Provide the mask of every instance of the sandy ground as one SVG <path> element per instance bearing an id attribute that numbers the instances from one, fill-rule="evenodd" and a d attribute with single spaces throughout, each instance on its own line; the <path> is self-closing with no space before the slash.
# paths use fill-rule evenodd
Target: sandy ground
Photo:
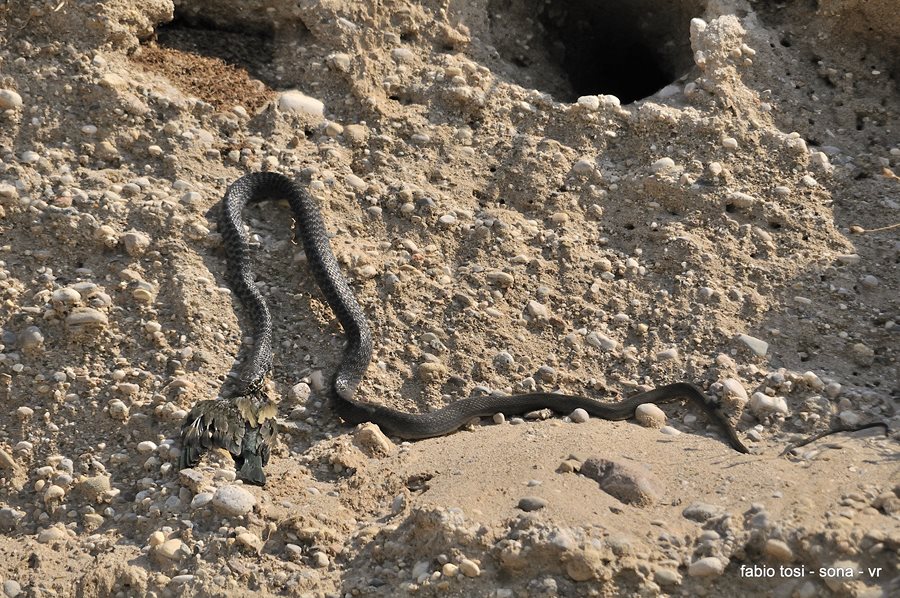
<path id="1" fill-rule="evenodd" d="M 497 0 L 359 1 L 61 1 L 0 3 L 0 575 L 6 596 L 584 596 L 886 596 L 900 593 L 900 473 L 897 444 L 900 151 L 898 88 L 900 15 L 889 0 L 548 2 Z M 229 181 L 255 170 L 277 170 L 304 182 L 320 203 L 336 253 L 373 325 L 377 353 L 358 394 L 364 400 L 422 412 L 479 392 L 559 391 L 609 399 L 668 382 L 691 380 L 719 399 L 752 453 L 739 455 L 691 405 L 664 405 L 665 422 L 496 418 L 445 437 L 410 443 L 343 426 L 327 407 L 322 386 L 340 359 L 343 334 L 308 274 L 285 205 L 265 204 L 248 209 L 258 283 L 274 312 L 278 352 L 271 383 L 283 428 L 262 488 L 240 485 L 228 454 L 211 453 L 194 470 L 176 471 L 181 420 L 195 401 L 216 396 L 240 367 L 248 321 L 224 283 L 216 207 Z M 890 427 L 832 436 L 779 456 L 788 444 L 825 429 L 874 421 Z"/>

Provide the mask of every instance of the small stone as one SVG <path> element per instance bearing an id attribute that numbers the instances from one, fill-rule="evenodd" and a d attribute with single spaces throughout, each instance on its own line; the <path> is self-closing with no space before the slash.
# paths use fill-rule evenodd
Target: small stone
<path id="1" fill-rule="evenodd" d="M 661 490 L 662 486 L 650 472 L 640 465 L 613 461 L 599 458 L 589 458 L 581 466 L 580 470 L 581 474 L 598 482 L 602 490 L 624 503 L 642 507 L 658 502 L 662 495 Z"/>
<path id="2" fill-rule="evenodd" d="M 591 173 L 594 169 L 594 165 L 592 160 L 582 158 L 573 163 L 572 168 L 573 172 L 580 175 L 586 175 Z"/>
<path id="3" fill-rule="evenodd" d="M 591 332 L 586 337 L 586 342 L 590 345 L 602 350 L 611 351 L 615 349 L 618 345 L 619 342 L 601 333 L 595 332 Z"/>
<path id="4" fill-rule="evenodd" d="M 44 492 L 43 498 L 45 503 L 52 503 L 60 501 L 65 495 L 65 490 L 61 487 L 54 484 L 47 487 L 47 488 Z"/>
<path id="5" fill-rule="evenodd" d="M 768 348 L 768 343 L 757 338 L 744 334 L 740 334 L 737 339 L 740 341 L 752 351 L 755 355 L 762 357 L 766 355 Z"/>
<path id="6" fill-rule="evenodd" d="M 3 582 L 3 589 L 4 593 L 7 598 L 15 598 L 22 594 L 22 590 L 21 586 L 18 581 L 12 580 L 7 580 Z"/>
<path id="7" fill-rule="evenodd" d="M 659 159 L 652 163 L 650 169 L 655 174 L 665 174 L 670 172 L 675 169 L 675 163 L 673 159 L 668 157 L 664 157 Z"/>
<path id="8" fill-rule="evenodd" d="M 88 330 L 98 328 L 105 328 L 108 324 L 108 319 L 106 315 L 95 309 L 87 307 L 77 307 L 66 317 L 66 324 L 70 329 L 78 331 Z"/>
<path id="9" fill-rule="evenodd" d="M 708 577 L 721 575 L 724 571 L 725 567 L 725 563 L 717 557 L 705 557 L 691 563 L 688 569 L 688 574 L 692 577 Z"/>
<path id="10" fill-rule="evenodd" d="M 566 572 L 569 577 L 577 582 L 600 578 L 605 569 L 603 555 L 595 548 L 589 546 L 582 549 L 578 549 L 566 555 Z"/>
<path id="11" fill-rule="evenodd" d="M 245 515 L 251 511 L 256 504 L 256 499 L 253 494 L 240 485 L 227 485 L 217 489 L 212 500 L 212 504 L 214 509 L 224 515 L 236 517 Z"/>
<path id="12" fill-rule="evenodd" d="M 598 96 L 594 95 L 580 96 L 576 101 L 577 105 L 581 106 L 589 110 L 594 111 L 598 110 L 600 106 L 600 100 Z"/>
<path id="13" fill-rule="evenodd" d="M 532 319 L 539 320 L 547 320 L 549 316 L 546 306 L 534 300 L 529 300 L 526 306 L 526 312 Z"/>
<path id="14" fill-rule="evenodd" d="M 749 398 L 747 392 L 740 381 L 734 378 L 726 378 L 721 382 L 723 390 L 723 398 L 730 399 L 730 403 L 736 404 L 740 408 L 748 402 Z"/>
<path id="15" fill-rule="evenodd" d="M 638 423 L 645 427 L 656 428 L 660 428 L 665 425 L 667 417 L 664 411 L 656 405 L 652 403 L 646 403 L 638 406 L 635 410 L 635 418 Z"/>
<path id="16" fill-rule="evenodd" d="M 122 421 L 126 420 L 129 415 L 129 409 L 121 399 L 111 399 L 107 406 L 110 417 L 117 420 Z"/>
<path id="17" fill-rule="evenodd" d="M 155 547 L 154 548 L 154 554 L 160 558 L 170 561 L 176 561 L 181 559 L 184 555 L 183 549 L 184 545 L 181 539 L 174 538 L 165 541 Z"/>
<path id="18" fill-rule="evenodd" d="M 762 418 L 770 414 L 775 413 L 786 415 L 790 412 L 784 397 L 771 397 L 760 392 L 755 392 L 752 396 L 749 403 L 750 411 L 758 418 Z"/>
<path id="19" fill-rule="evenodd" d="M 459 573 L 459 568 L 456 564 L 447 562 L 443 566 L 441 572 L 444 577 L 454 577 Z"/>
<path id="20" fill-rule="evenodd" d="M 763 547 L 763 551 L 765 555 L 779 562 L 788 563 L 793 560 L 793 553 L 789 546 L 783 541 L 775 539 L 768 539 Z"/>
<path id="21" fill-rule="evenodd" d="M 389 456 L 395 454 L 398 450 L 396 446 L 381 430 L 376 424 L 370 423 L 365 423 L 356 431 L 355 436 L 356 444 L 369 456 Z"/>
<path id="22" fill-rule="evenodd" d="M 42 529 L 37 533 L 37 541 L 43 544 L 47 544 L 67 541 L 69 537 L 67 532 L 62 528 L 57 526 L 53 526 L 48 528 Z"/>
<path id="23" fill-rule="evenodd" d="M 471 560 L 467 559 L 462 559 L 459 565 L 459 569 L 462 574 L 468 577 L 476 577 L 480 575 L 480 566 Z"/>
<path id="24" fill-rule="evenodd" d="M 196 575 L 188 574 L 180 574 L 182 575 L 177 575 L 171 578 L 168 585 L 177 586 L 188 584 L 194 581 Z"/>
<path id="25" fill-rule="evenodd" d="M 149 441 L 143 441 L 137 444 L 137 450 L 139 454 L 146 455 L 156 451 L 158 447 L 155 442 Z"/>
<path id="26" fill-rule="evenodd" d="M 509 287 L 516 281 L 512 274 L 500 271 L 491 271 L 486 274 L 486 277 L 489 281 L 504 287 Z"/>
<path id="27" fill-rule="evenodd" d="M 670 348 L 657 352 L 655 357 L 657 361 L 667 361 L 679 358 L 678 357 L 678 352 L 677 348 Z"/>
<path id="28" fill-rule="evenodd" d="M 306 95 L 299 91 L 295 90 L 289 90 L 281 93 L 278 99 L 278 106 L 280 110 L 294 113 L 317 117 L 322 117 L 324 114 L 324 105 L 321 101 Z"/>
<path id="29" fill-rule="evenodd" d="M 156 547 L 162 544 L 166 539 L 165 534 L 161 531 L 157 530 L 152 533 L 151 534 L 148 539 L 148 543 L 151 548 Z"/>
<path id="30" fill-rule="evenodd" d="M 527 496 L 520 499 L 517 506 L 521 510 L 527 512 L 531 512 L 539 510 L 547 506 L 548 502 L 543 498 L 531 496 Z"/>
<path id="31" fill-rule="evenodd" d="M 759 202 L 752 196 L 742 192 L 733 192 L 728 197 L 728 202 L 732 205 L 738 208 L 749 208 Z"/>
<path id="32" fill-rule="evenodd" d="M 214 495 L 212 492 L 200 492 L 195 495 L 192 499 L 190 505 L 191 509 L 196 510 L 204 507 L 209 504 L 212 500 Z"/>
<path id="33" fill-rule="evenodd" d="M 44 337 L 40 329 L 36 326 L 29 326 L 18 336 L 18 341 L 22 349 L 28 352 L 33 352 L 39 350 L 42 346 L 44 341 Z"/>
<path id="34" fill-rule="evenodd" d="M 21 108 L 23 104 L 21 96 L 15 91 L 8 89 L 0 89 L 0 109 L 4 110 Z"/>
<path id="35" fill-rule="evenodd" d="M 854 343 L 850 348 L 850 356 L 853 362 L 859 365 L 865 366 L 869 366 L 873 364 L 875 354 L 874 350 L 863 343 Z"/>
<path id="36" fill-rule="evenodd" d="M 725 137 L 722 141 L 722 145 L 725 149 L 734 150 L 738 149 L 739 145 L 737 140 L 732 137 Z"/>
<path id="37" fill-rule="evenodd" d="M 660 568 L 655 570 L 654 575 L 654 581 L 661 586 L 666 586 L 681 584 L 681 576 L 677 571 L 677 570 L 665 568 Z"/>
<path id="38" fill-rule="evenodd" d="M 291 400 L 299 402 L 306 402 L 311 395 L 311 388 L 307 383 L 301 382 L 291 387 L 288 395 Z"/>
<path id="39" fill-rule="evenodd" d="M 723 513 L 723 510 L 719 507 L 706 503 L 694 503 L 686 507 L 682 512 L 682 516 L 690 520 L 702 523 Z"/>
<path id="40" fill-rule="evenodd" d="M 132 230 L 122 235 L 122 241 L 125 245 L 125 249 L 128 253 L 128 255 L 135 256 L 143 255 L 150 246 L 150 236 L 140 231 Z"/>
<path id="41" fill-rule="evenodd" d="M 256 535 L 250 532 L 243 532 L 238 534 L 236 538 L 237 543 L 258 553 L 262 549 L 263 543 L 262 539 Z"/>
<path id="42" fill-rule="evenodd" d="M 575 423 L 584 423 L 588 421 L 590 417 L 587 411 L 581 408 L 576 408 L 569 416 L 570 420 Z"/>
<path id="43" fill-rule="evenodd" d="M 314 567 L 320 568 L 324 568 L 329 566 L 330 562 L 328 555 L 320 551 L 316 551 L 312 556 L 312 563 Z"/>
<path id="44" fill-rule="evenodd" d="M 105 494 L 111 490 L 110 476 L 104 475 L 98 475 L 79 479 L 75 484 L 74 491 L 82 496 L 89 502 L 95 503 L 99 501 Z"/>

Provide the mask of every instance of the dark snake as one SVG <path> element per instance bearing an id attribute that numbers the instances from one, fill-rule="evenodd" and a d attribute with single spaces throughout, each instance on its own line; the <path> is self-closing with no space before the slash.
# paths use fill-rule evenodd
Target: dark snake
<path id="1" fill-rule="evenodd" d="M 723 429 L 731 447 L 742 454 L 749 452 L 716 402 L 691 383 L 681 382 L 661 386 L 616 402 L 601 402 L 582 396 L 542 392 L 504 396 L 486 395 L 458 400 L 434 412 L 411 413 L 357 400 L 354 394 L 370 363 L 373 349 L 372 335 L 364 312 L 340 269 L 329 242 L 323 219 L 314 199 L 306 191 L 284 175 L 268 172 L 244 175 L 228 188 L 222 202 L 219 227 L 226 255 L 226 280 L 250 316 L 254 340 L 251 354 L 242 369 L 236 392 L 232 397 L 198 402 L 190 411 L 182 427 L 182 449 L 179 468 L 195 466 L 204 450 L 215 447 L 224 448 L 232 454 L 242 480 L 260 485 L 265 483 L 264 471 L 276 433 L 276 408 L 263 389 L 265 379 L 273 364 L 272 318 L 263 296 L 255 285 L 242 213 L 247 204 L 274 199 L 287 199 L 291 207 L 308 264 L 317 283 L 344 330 L 347 340 L 343 358 L 332 379 L 329 391 L 332 409 L 348 426 L 373 421 L 387 434 L 406 439 L 420 439 L 444 435 L 456 430 L 475 418 L 500 413 L 519 414 L 546 408 L 563 414 L 581 408 L 596 417 L 608 420 L 630 419 L 640 404 L 663 403 L 686 399 L 696 403 Z"/>

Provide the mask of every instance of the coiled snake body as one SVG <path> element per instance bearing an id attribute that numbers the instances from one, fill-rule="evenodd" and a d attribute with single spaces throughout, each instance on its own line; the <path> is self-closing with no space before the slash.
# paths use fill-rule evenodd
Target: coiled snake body
<path id="1" fill-rule="evenodd" d="M 263 392 L 263 383 L 272 366 L 272 319 L 264 298 L 254 284 L 250 266 L 249 248 L 242 215 L 244 207 L 251 202 L 286 198 L 291 206 L 308 263 L 320 288 L 348 337 L 343 359 L 333 377 L 330 389 L 332 409 L 347 425 L 373 421 L 387 434 L 409 439 L 421 439 L 450 433 L 475 418 L 500 413 L 521 413 L 544 408 L 566 413 L 581 407 L 593 416 L 609 420 L 623 420 L 632 417 L 637 406 L 646 403 L 661 403 L 684 399 L 693 400 L 722 427 L 732 448 L 743 453 L 748 452 L 715 401 L 708 398 L 694 385 L 682 382 L 662 386 L 617 402 L 601 402 L 585 397 L 542 392 L 507 396 L 480 396 L 458 400 L 439 410 L 426 413 L 410 413 L 356 400 L 353 395 L 372 357 L 372 335 L 364 313 L 342 273 L 331 249 L 322 217 L 312 197 L 286 176 L 265 172 L 245 175 L 230 185 L 223 199 L 219 228 L 226 253 L 226 280 L 251 316 L 254 343 L 251 354 L 243 368 L 235 397 L 197 402 L 183 423 L 180 468 L 190 467 L 198 461 L 203 450 L 214 447 L 226 448 L 234 457 L 241 478 L 251 483 L 264 484 L 264 469 L 276 432 L 275 421 L 276 407 Z"/>

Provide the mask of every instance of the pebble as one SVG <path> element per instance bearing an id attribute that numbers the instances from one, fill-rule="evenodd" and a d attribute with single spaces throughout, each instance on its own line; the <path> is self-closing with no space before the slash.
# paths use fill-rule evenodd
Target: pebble
<path id="1" fill-rule="evenodd" d="M 569 416 L 570 420 L 575 423 L 583 423 L 587 422 L 590 418 L 589 413 L 585 410 L 581 408 L 576 408 Z"/>
<path id="2" fill-rule="evenodd" d="M 662 495 L 660 483 L 650 472 L 640 465 L 613 461 L 600 458 L 589 458 L 581 466 L 580 470 L 581 474 L 598 482 L 601 489 L 624 503 L 639 506 L 646 506 L 658 502 Z"/>
<path id="3" fill-rule="evenodd" d="M 170 579 L 169 584 L 174 586 L 187 584 L 193 582 L 195 576 L 191 574 L 183 574 L 174 576 Z"/>
<path id="4" fill-rule="evenodd" d="M 193 497 L 190 505 L 191 509 L 199 509 L 204 507 L 212 501 L 214 494 L 211 492 L 200 492 Z"/>
<path id="5" fill-rule="evenodd" d="M 766 355 L 768 350 L 768 343 L 757 338 L 744 334 L 740 334 L 737 339 L 742 342 L 746 346 L 755 354 L 761 357 Z"/>
<path id="6" fill-rule="evenodd" d="M 258 553 L 262 549 L 263 543 L 262 539 L 256 535 L 248 531 L 237 534 L 236 540 L 239 544 Z"/>
<path id="7" fill-rule="evenodd" d="M 582 175 L 590 174 L 594 170 L 594 166 L 593 161 L 588 159 L 582 158 L 573 163 L 572 168 L 573 172 L 577 174 Z"/>
<path id="8" fill-rule="evenodd" d="M 786 401 L 783 397 L 772 397 L 760 392 L 755 392 L 751 397 L 749 403 L 750 410 L 756 417 L 761 418 L 773 413 L 787 415 L 789 411 Z"/>
<path id="9" fill-rule="evenodd" d="M 0 109 L 4 110 L 20 108 L 23 104 L 21 96 L 15 91 L 8 89 L 0 89 Z"/>
<path id="10" fill-rule="evenodd" d="M 548 502 L 543 498 L 532 496 L 527 496 L 520 499 L 517 506 L 521 510 L 527 512 L 531 512 L 539 510 L 547 506 Z"/>
<path id="11" fill-rule="evenodd" d="M 454 577 L 458 574 L 459 570 L 459 566 L 453 563 L 447 562 L 442 567 L 441 572 L 444 577 Z"/>
<path id="12" fill-rule="evenodd" d="M 171 561 L 180 560 L 184 554 L 183 549 L 184 545 L 181 539 L 174 538 L 165 541 L 155 547 L 154 548 L 154 554 L 164 559 Z"/>
<path id="13" fill-rule="evenodd" d="M 78 307 L 73 309 L 66 319 L 66 325 L 74 331 L 83 332 L 105 328 L 108 324 L 108 319 L 105 314 L 95 309 L 87 307 Z"/>
<path id="14" fill-rule="evenodd" d="M 723 389 L 723 396 L 730 397 L 736 399 L 741 406 L 749 400 L 748 394 L 740 381 L 734 378 L 726 378 L 721 382 Z"/>
<path id="15" fill-rule="evenodd" d="M 459 571 L 464 575 L 468 577 L 476 577 L 480 575 L 481 571 L 479 565 L 473 561 L 469 559 L 461 559 L 459 566 Z"/>
<path id="16" fill-rule="evenodd" d="M 7 580 L 3 582 L 3 589 L 4 593 L 7 598 L 15 598 L 21 594 L 22 590 L 21 586 L 18 581 L 12 580 Z"/>
<path id="17" fill-rule="evenodd" d="M 678 358 L 678 352 L 677 348 L 670 348 L 657 352 L 655 356 L 657 361 L 666 361 L 676 359 Z"/>
<path id="18" fill-rule="evenodd" d="M 278 100 L 278 108 L 283 111 L 320 117 L 324 116 L 324 103 L 297 90 L 290 90 L 280 93 Z"/>
<path id="19" fill-rule="evenodd" d="M 682 516 L 690 520 L 702 523 L 710 519 L 719 515 L 723 512 L 721 508 L 707 503 L 698 502 L 690 505 L 682 511 Z"/>
<path id="20" fill-rule="evenodd" d="M 725 149 L 734 150 L 738 149 L 739 145 L 737 140 L 732 137 L 725 137 L 722 141 L 722 145 Z"/>
<path id="21" fill-rule="evenodd" d="M 129 409 L 121 399 L 111 399 L 107 406 L 109 415 L 114 419 L 121 421 L 123 421 L 127 419 L 129 415 Z"/>
<path id="22" fill-rule="evenodd" d="M 675 163 L 673 159 L 668 157 L 664 157 L 657 160 L 651 164 L 651 171 L 655 174 L 664 174 L 669 172 L 675 169 Z"/>
<path id="23" fill-rule="evenodd" d="M 132 256 L 139 256 L 145 253 L 151 242 L 150 236 L 140 231 L 131 230 L 123 234 L 122 239 L 127 253 Z"/>
<path id="24" fill-rule="evenodd" d="M 26 351 L 36 351 L 43 345 L 44 337 L 40 329 L 36 326 L 29 326 L 18 336 L 18 341 L 22 349 Z"/>
<path id="25" fill-rule="evenodd" d="M 748 208 L 759 202 L 754 197 L 748 194 L 740 192 L 733 192 L 728 197 L 728 202 L 738 208 Z"/>
<path id="26" fill-rule="evenodd" d="M 75 491 L 84 497 L 90 502 L 98 502 L 100 498 L 104 496 L 111 488 L 110 477 L 106 475 L 96 475 L 98 476 L 87 477 L 79 479 L 75 484 Z"/>
<path id="27" fill-rule="evenodd" d="M 692 577 L 707 577 L 720 575 L 724 572 L 725 564 L 722 560 L 717 557 L 712 556 L 710 557 L 705 557 L 691 563 L 688 569 L 688 574 Z"/>
<path id="28" fill-rule="evenodd" d="M 256 504 L 256 499 L 253 494 L 241 486 L 237 485 L 227 485 L 217 489 L 213 497 L 212 502 L 213 508 L 217 511 L 227 516 L 242 516 L 250 512 Z"/>
<path id="29" fill-rule="evenodd" d="M 529 300 L 526 306 L 526 311 L 532 319 L 543 320 L 547 320 L 549 316 L 546 306 L 534 300 Z"/>
<path id="30" fill-rule="evenodd" d="M 666 586 L 681 584 L 681 576 L 675 569 L 663 568 L 657 568 L 654 573 L 654 581 L 661 586 Z"/>
<path id="31" fill-rule="evenodd" d="M 500 271 L 491 271 L 486 274 L 486 277 L 489 281 L 505 287 L 511 286 L 515 281 L 514 275 Z"/>
<path id="32" fill-rule="evenodd" d="M 602 350 L 611 351 L 615 349 L 618 345 L 617 341 L 601 333 L 595 332 L 591 332 L 586 337 L 586 342 L 590 345 Z"/>
<path id="33" fill-rule="evenodd" d="M 138 443 L 137 447 L 137 451 L 142 455 L 146 455 L 153 452 L 157 450 L 157 446 L 154 442 L 150 441 L 143 441 Z"/>
<path id="34" fill-rule="evenodd" d="M 57 526 L 53 526 L 48 528 L 42 529 L 37 533 L 37 540 L 39 543 L 46 544 L 64 541 L 68 540 L 69 537 L 67 533 L 63 528 Z"/>
<path id="35" fill-rule="evenodd" d="M 788 563 L 793 560 L 793 553 L 789 546 L 783 541 L 775 539 L 768 539 L 763 547 L 763 551 L 765 555 L 779 562 Z"/>
<path id="36" fill-rule="evenodd" d="M 635 410 L 635 418 L 640 425 L 652 428 L 660 428 L 666 424 L 666 415 L 664 411 L 656 405 L 651 403 L 647 403 L 638 406 Z"/>
<path id="37" fill-rule="evenodd" d="M 357 445 L 369 456 L 389 456 L 395 454 L 398 450 L 397 446 L 386 436 L 376 424 L 370 423 L 365 423 L 356 431 L 355 436 Z"/>

